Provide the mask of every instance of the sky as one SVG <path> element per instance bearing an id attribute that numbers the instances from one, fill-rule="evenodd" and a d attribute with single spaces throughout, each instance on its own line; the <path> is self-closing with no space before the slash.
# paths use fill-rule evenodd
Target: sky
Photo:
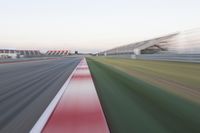
<path id="1" fill-rule="evenodd" d="M 64 49 L 77 50 L 81 52 L 97 52 L 126 44 L 156 37 L 179 31 L 200 27 L 200 0 L 0 0 L 0 48 L 25 49 L 37 49 L 41 50 Z"/>

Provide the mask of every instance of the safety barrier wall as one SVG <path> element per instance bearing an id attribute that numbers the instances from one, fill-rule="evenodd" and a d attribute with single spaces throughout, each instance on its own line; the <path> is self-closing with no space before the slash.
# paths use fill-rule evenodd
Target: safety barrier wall
<path id="1" fill-rule="evenodd" d="M 154 54 L 150 55 L 138 55 L 134 57 L 137 59 L 152 60 L 160 60 L 171 61 L 175 61 L 190 62 L 196 62 L 200 63 L 200 54 Z"/>

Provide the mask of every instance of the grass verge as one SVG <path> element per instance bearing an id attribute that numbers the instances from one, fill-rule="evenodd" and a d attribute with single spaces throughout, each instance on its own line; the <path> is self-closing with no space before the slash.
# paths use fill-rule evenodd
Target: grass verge
<path id="1" fill-rule="evenodd" d="M 193 101 L 200 103 L 200 64 L 196 63 L 188 63 L 160 61 L 135 60 L 129 59 L 107 58 L 97 57 L 99 58 L 92 58 L 95 60 L 102 63 L 109 65 L 126 73 L 134 77 L 136 77 L 144 81 L 173 93 Z"/>
<path id="2" fill-rule="evenodd" d="M 199 105 L 177 96 L 167 92 L 160 88 L 147 83 L 131 76 L 110 66 L 101 63 L 90 58 L 87 59 L 93 78 L 104 112 L 111 132 L 116 133 L 130 133 L 134 132 L 141 133 L 158 133 L 176 132 L 186 133 L 191 132 L 196 133 L 194 132 L 200 133 L 200 114 L 199 116 L 200 109 Z"/>

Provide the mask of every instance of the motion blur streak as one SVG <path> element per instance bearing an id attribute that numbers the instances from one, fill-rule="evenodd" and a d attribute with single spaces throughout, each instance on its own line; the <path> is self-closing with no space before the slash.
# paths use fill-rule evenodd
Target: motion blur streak
<path id="1" fill-rule="evenodd" d="M 44 133 L 109 133 L 109 130 L 98 98 L 90 73 L 85 60 L 83 60 L 78 66 L 66 90 L 56 108 L 43 130 Z"/>
<path id="2" fill-rule="evenodd" d="M 68 77 L 80 61 L 80 58 L 74 58 L 61 58 L 58 60 L 48 60 L 33 62 L 22 63 L 6 64 L 1 64 L 0 67 L 0 105 L 1 103 L 0 112 L 0 132 L 29 132 L 30 130 L 43 112 L 62 86 Z"/>
<path id="3" fill-rule="evenodd" d="M 199 114 L 200 110 L 200 106 L 199 104 L 179 95 L 176 94 L 171 91 L 167 91 L 167 88 L 164 89 L 163 87 L 147 83 L 146 81 L 141 78 L 138 78 L 137 73 L 131 74 L 130 67 L 133 72 L 139 68 L 143 70 L 139 72 L 145 72 L 145 67 L 153 69 L 151 65 L 153 66 L 154 62 L 149 62 L 149 65 L 143 65 L 140 67 L 138 67 L 141 63 L 134 60 L 127 60 L 130 62 L 125 65 L 127 66 L 131 64 L 134 66 L 128 67 L 123 67 L 126 69 L 114 69 L 117 68 L 123 68 L 122 65 L 126 60 L 121 59 L 117 64 L 114 59 L 105 59 L 105 60 L 98 58 L 99 60 L 95 58 L 88 58 L 88 62 L 100 100 L 106 116 L 109 127 L 111 132 L 116 133 L 170 133 L 200 133 L 200 116 Z M 160 67 L 160 71 L 169 69 L 170 65 L 165 67 Z M 152 74 L 151 78 L 155 78 L 155 74 Z M 120 70 L 126 70 L 129 72 L 122 71 Z M 159 63 L 162 65 L 162 62 L 156 62 Z M 115 65 L 110 65 L 112 63 Z"/>

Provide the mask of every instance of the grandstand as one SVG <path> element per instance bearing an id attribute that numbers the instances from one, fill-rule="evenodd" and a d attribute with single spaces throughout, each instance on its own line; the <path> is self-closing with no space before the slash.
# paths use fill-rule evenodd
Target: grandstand
<path id="1" fill-rule="evenodd" d="M 3 59 L 7 58 L 11 58 L 16 59 L 14 58 L 29 57 L 38 57 L 42 55 L 39 50 L 20 50 L 6 49 L 0 49 L 0 58 L 5 58 Z"/>
<path id="2" fill-rule="evenodd" d="M 112 56 L 117 55 L 133 55 L 152 54 L 200 54 L 200 29 L 191 29 L 193 30 L 188 30 L 181 32 L 179 32 L 172 34 L 160 37 L 147 40 L 139 42 L 133 43 L 126 45 L 118 47 L 108 50 L 98 53 L 98 55 Z"/>
<path id="3" fill-rule="evenodd" d="M 46 55 L 49 56 L 65 56 L 69 55 L 70 51 L 68 50 L 50 50 L 46 52 Z"/>

